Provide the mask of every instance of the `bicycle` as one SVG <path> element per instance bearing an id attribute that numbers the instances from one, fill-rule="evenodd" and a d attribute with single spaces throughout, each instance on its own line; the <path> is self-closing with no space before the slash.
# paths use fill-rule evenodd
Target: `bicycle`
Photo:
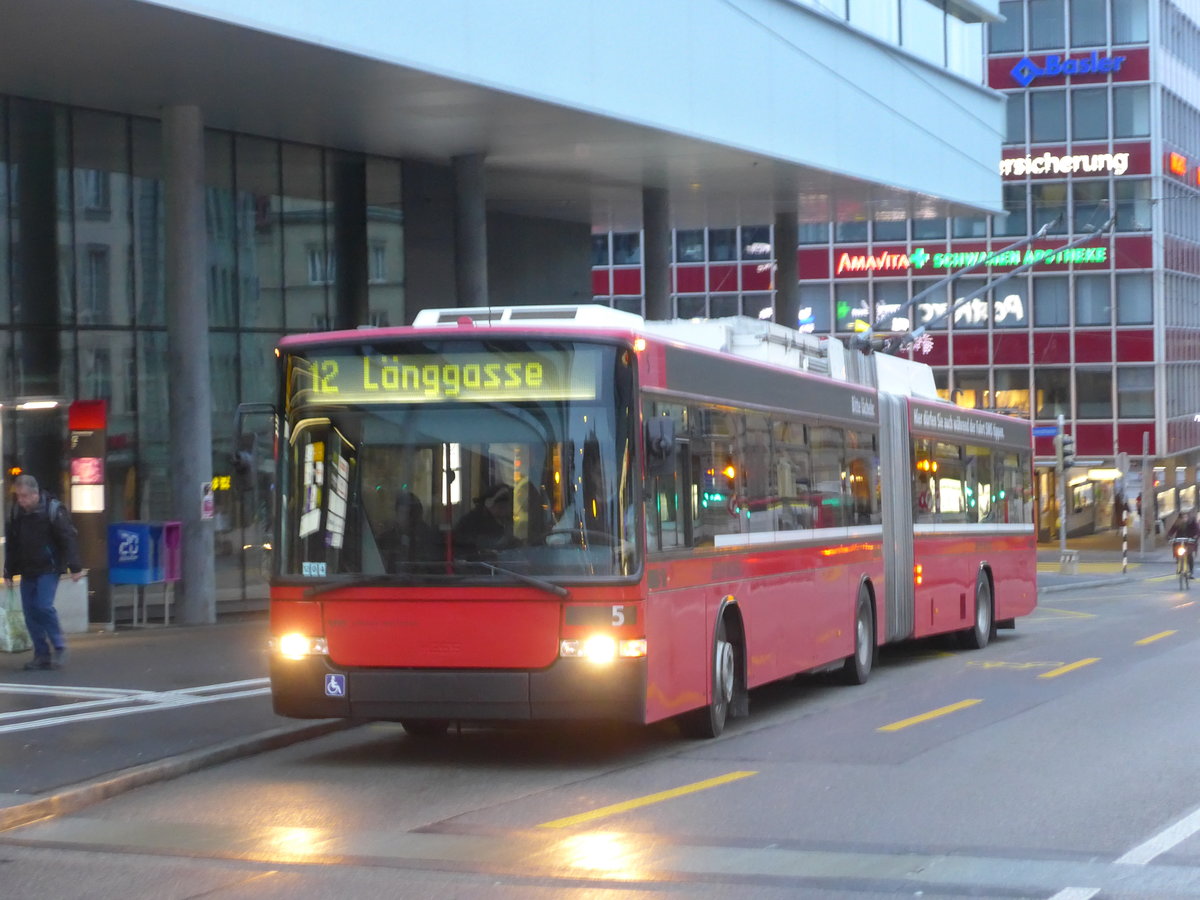
<path id="1" fill-rule="evenodd" d="M 1180 590 L 1185 591 L 1189 590 L 1189 582 L 1193 576 L 1192 565 L 1193 548 L 1197 542 L 1192 538 L 1177 538 L 1172 539 L 1173 554 L 1176 561 L 1176 571 L 1179 582 Z"/>

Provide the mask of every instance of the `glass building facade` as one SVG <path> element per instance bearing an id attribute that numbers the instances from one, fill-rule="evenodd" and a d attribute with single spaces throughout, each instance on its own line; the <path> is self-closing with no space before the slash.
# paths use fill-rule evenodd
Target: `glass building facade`
<path id="1" fill-rule="evenodd" d="M 107 407 L 106 509 L 109 521 L 170 519 L 171 511 L 162 135 L 160 122 L 0 96 L 0 203 L 8 214 L 0 218 L 0 342 L 4 363 L 3 452 L 6 465 L 32 472 L 58 496 L 67 496 L 63 409 L 19 409 L 30 400 L 104 400 Z M 405 322 L 401 162 L 208 129 L 205 133 L 206 272 L 212 390 L 212 424 L 218 600 L 264 596 L 271 472 L 269 449 L 256 456 L 253 475 L 238 477 L 232 472 L 234 414 L 239 403 L 274 401 L 274 344 L 282 334 L 325 329 L 339 323 L 339 259 L 346 257 L 335 245 L 340 215 L 366 220 L 365 268 L 370 322 L 379 325 Z M 347 179 L 366 189 L 344 190 Z"/>
<path id="2" fill-rule="evenodd" d="M 1186 10 L 1166 0 L 1008 0 L 999 4 L 1005 22 L 989 25 L 983 60 L 987 84 L 1006 95 L 1007 111 L 1000 171 L 1005 214 L 949 218 L 921 209 L 891 209 L 867 203 L 851 209 L 821 194 L 800 198 L 798 258 L 800 317 L 799 328 L 846 337 L 921 294 L 921 301 L 906 312 L 907 326 L 928 329 L 913 356 L 932 365 L 940 392 L 960 405 L 1000 409 L 1049 427 L 1062 415 L 1083 464 L 1068 472 L 1067 527 L 1074 532 L 1111 527 L 1118 519 L 1123 492 L 1140 493 L 1143 447 L 1158 469 L 1158 516 L 1194 505 L 1200 436 L 1200 97 L 1193 88 L 1200 70 L 1200 24 Z M 679 316 L 776 316 L 774 228 L 766 225 L 675 231 L 672 279 L 674 313 Z M 594 291 L 599 301 L 639 312 L 641 281 L 638 233 L 594 236 Z M 1037 438 L 1043 538 L 1057 528 L 1052 437 Z M 991 262 L 926 295 L 925 290 L 987 256 Z M 1045 238 L 1006 255 L 997 252 L 1045 226 Z M 1130 474 L 1118 481 L 1118 464 Z"/>

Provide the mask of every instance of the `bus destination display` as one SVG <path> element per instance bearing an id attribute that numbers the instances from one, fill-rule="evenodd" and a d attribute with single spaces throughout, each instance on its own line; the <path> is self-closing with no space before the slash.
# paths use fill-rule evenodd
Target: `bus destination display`
<path id="1" fill-rule="evenodd" d="M 291 356 L 289 368 L 290 401 L 307 404 L 591 400 L 596 399 L 599 351 L 583 348 L 572 351 L 497 351 L 455 354 L 315 354 L 307 358 Z"/>

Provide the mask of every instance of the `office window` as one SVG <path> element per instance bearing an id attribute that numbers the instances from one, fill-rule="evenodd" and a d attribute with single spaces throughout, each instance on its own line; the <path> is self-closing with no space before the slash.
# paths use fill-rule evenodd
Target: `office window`
<path id="1" fill-rule="evenodd" d="M 895 2 L 881 3 L 877 0 L 849 0 L 849 23 L 882 40 L 895 45 L 899 43 L 899 8 Z"/>
<path id="2" fill-rule="evenodd" d="M 1111 323 L 1111 295 L 1108 275 L 1080 275 L 1075 278 L 1075 326 L 1107 325 Z"/>
<path id="3" fill-rule="evenodd" d="M 1094 180 L 1090 181 L 1077 181 L 1072 184 L 1074 219 L 1074 231 L 1078 234 L 1084 233 L 1088 227 L 1097 228 L 1108 218 L 1111 187 L 1109 180 Z"/>
<path id="4" fill-rule="evenodd" d="M 868 295 L 868 286 L 866 282 L 848 284 L 835 285 L 835 323 L 837 332 L 855 332 L 855 322 L 869 323 L 871 319 L 871 310 Z"/>
<path id="5" fill-rule="evenodd" d="M 1118 325 L 1152 324 L 1152 277 L 1148 274 L 1117 274 L 1116 279 L 1116 308 Z"/>
<path id="6" fill-rule="evenodd" d="M 725 228 L 721 229 L 710 229 L 708 233 L 708 257 L 710 261 L 732 261 L 738 259 L 737 246 L 737 232 L 735 228 Z"/>
<path id="7" fill-rule="evenodd" d="M 834 224 L 835 242 L 842 243 L 865 243 L 868 239 L 868 222 L 864 219 L 850 222 L 838 222 Z"/>
<path id="8" fill-rule="evenodd" d="M 877 215 L 873 223 L 873 238 L 875 242 L 892 241 L 904 241 L 907 237 L 907 218 L 903 211 L 899 212 Z"/>
<path id="9" fill-rule="evenodd" d="M 1141 231 L 1151 229 L 1151 182 L 1147 180 L 1118 180 L 1115 187 L 1117 220 L 1116 227 L 1118 231 Z"/>
<path id="10" fill-rule="evenodd" d="M 960 369 L 954 369 L 954 388 L 952 394 L 952 399 L 955 404 L 961 407 L 976 409 L 986 409 L 990 407 L 989 373 L 985 370 Z"/>
<path id="11" fill-rule="evenodd" d="M 957 216 L 952 218 L 952 236 L 956 238 L 986 237 L 987 231 L 987 216 Z"/>
<path id="12" fill-rule="evenodd" d="M 741 229 L 742 234 L 741 243 L 741 259 L 746 260 L 755 260 L 770 259 L 772 255 L 771 233 L 769 226 L 748 226 Z"/>
<path id="13" fill-rule="evenodd" d="M 1024 368 L 1014 369 L 996 368 L 993 374 L 995 385 L 995 405 L 997 409 L 1016 411 L 1027 414 L 1030 409 L 1029 370 Z"/>
<path id="14" fill-rule="evenodd" d="M 681 319 L 700 318 L 705 318 L 707 314 L 706 305 L 706 297 L 702 295 L 684 295 L 676 297 L 676 316 Z"/>
<path id="15" fill-rule="evenodd" d="M 641 237 L 639 231 L 630 233 L 616 233 L 612 235 L 612 249 L 614 265 L 636 265 L 641 263 Z"/>
<path id="16" fill-rule="evenodd" d="M 1066 90 L 1044 90 L 1030 93 L 1031 122 L 1030 133 L 1031 143 L 1066 141 Z"/>
<path id="17" fill-rule="evenodd" d="M 676 231 L 676 262 L 700 262 L 704 260 L 704 232 L 701 228 L 694 230 L 682 230 Z"/>
<path id="18" fill-rule="evenodd" d="M 1109 131 L 1108 114 L 1108 93 L 1106 88 L 1093 88 L 1091 89 L 1079 89 L 1071 92 L 1071 115 L 1072 139 L 1076 141 L 1087 140 L 1106 140 Z"/>
<path id="19" fill-rule="evenodd" d="M 1116 138 L 1141 137 L 1149 136 L 1150 105 L 1149 86 L 1116 87 L 1113 90 L 1113 133 Z"/>
<path id="20" fill-rule="evenodd" d="M 970 299 L 966 299 L 987 285 L 987 279 L 976 279 L 962 278 L 951 284 L 953 329 L 958 330 L 987 329 L 990 318 L 990 292 L 986 291 Z"/>
<path id="21" fill-rule="evenodd" d="M 914 218 L 912 222 L 913 240 L 930 240 L 946 238 L 946 220 L 942 217 L 935 218 Z"/>
<path id="22" fill-rule="evenodd" d="M 938 286 L 938 280 L 913 280 L 911 296 L 919 299 L 914 305 L 910 313 L 914 327 L 923 326 L 931 331 L 945 331 L 948 326 L 948 317 L 947 289 L 945 285 Z M 923 292 L 935 288 L 928 295 Z"/>
<path id="23" fill-rule="evenodd" d="M 1023 184 L 1006 184 L 1002 186 L 1003 205 L 1007 214 L 993 218 L 993 234 L 999 236 L 1007 235 L 1011 236 L 1028 234 L 1027 213 L 1027 187 Z"/>
<path id="24" fill-rule="evenodd" d="M 1009 0 L 999 4 L 999 11 L 1004 21 L 989 24 L 988 28 L 989 36 L 989 51 L 997 53 L 1023 50 L 1023 4 L 1018 0 Z"/>
<path id="25" fill-rule="evenodd" d="M 106 244 L 88 244 L 82 256 L 80 271 L 80 289 L 78 319 L 80 324 L 93 324 L 108 323 L 111 291 L 110 253 Z"/>
<path id="26" fill-rule="evenodd" d="M 827 334 L 831 332 L 830 302 L 828 285 L 822 284 L 806 284 L 799 287 L 799 307 L 798 322 L 794 324 L 800 331 L 818 334 Z M 784 325 L 792 326 L 793 323 L 783 322 Z"/>
<path id="27" fill-rule="evenodd" d="M 1113 32 L 1113 44 L 1143 43 L 1148 41 L 1148 0 L 1112 0 Z"/>
<path id="28" fill-rule="evenodd" d="M 949 69 L 976 83 L 984 83 L 984 25 L 976 23 L 968 23 L 948 14 L 945 18 L 946 34 L 946 64 Z"/>
<path id="29" fill-rule="evenodd" d="M 1031 50 L 1054 49 L 1065 47 L 1065 21 L 1063 0 L 1029 0 L 1029 10 L 1030 36 L 1029 45 Z"/>
<path id="30" fill-rule="evenodd" d="M 1022 276 L 1005 282 L 993 291 L 992 317 L 995 328 L 1015 328 L 1024 327 L 1029 324 L 1028 307 L 1028 283 Z"/>
<path id="31" fill-rule="evenodd" d="M 1006 127 L 1004 139 L 1006 143 L 1025 143 L 1027 134 L 1026 125 L 1026 92 L 1014 92 L 1006 95 Z"/>
<path id="32" fill-rule="evenodd" d="M 1068 280 L 1064 277 L 1042 277 L 1033 278 L 1034 316 L 1034 326 L 1069 326 L 1069 289 Z"/>
<path id="33" fill-rule="evenodd" d="M 1061 414 L 1071 419 L 1070 387 L 1072 371 L 1068 368 L 1052 367 L 1034 367 L 1034 378 L 1036 413 L 1037 418 L 1053 418 Z"/>
<path id="34" fill-rule="evenodd" d="M 600 266 L 605 266 L 609 264 L 609 234 L 592 235 L 592 243 L 591 264 L 593 267 Z"/>
<path id="35" fill-rule="evenodd" d="M 740 312 L 740 304 L 738 295 L 734 294 L 724 294 L 720 295 L 713 295 L 710 299 L 710 316 L 716 318 L 737 316 Z"/>
<path id="36" fill-rule="evenodd" d="M 1069 5 L 1071 46 L 1076 47 L 1102 46 L 1106 41 L 1106 0 L 1073 0 Z"/>
<path id="37" fill-rule="evenodd" d="M 1068 223 L 1066 218 L 1067 204 L 1067 182 L 1053 182 L 1032 184 L 1030 188 L 1030 194 L 1033 217 L 1031 226 L 1035 232 L 1047 223 L 1052 223 L 1048 233 L 1053 234 L 1067 233 Z"/>
<path id="38" fill-rule="evenodd" d="M 1121 419 L 1130 418 L 1153 418 L 1155 414 L 1154 407 L 1154 371 L 1152 367 L 1151 366 L 1117 368 L 1118 415 Z"/>
<path id="39" fill-rule="evenodd" d="M 1113 413 L 1112 392 L 1112 370 L 1107 368 L 1102 370 L 1076 369 L 1076 392 L 1078 415 L 1079 419 L 1104 419 L 1111 418 Z"/>
<path id="40" fill-rule="evenodd" d="M 900 314 L 900 309 L 907 301 L 909 297 L 909 291 L 907 283 L 903 281 L 875 281 L 874 286 L 874 321 L 878 322 L 886 315 L 891 315 L 899 313 L 901 318 L 908 319 L 911 314 L 908 310 Z M 896 324 L 893 319 L 889 319 L 881 325 L 884 330 L 897 328 Z"/>
<path id="41" fill-rule="evenodd" d="M 829 241 L 829 222 L 821 222 L 800 222 L 798 230 L 798 244 L 823 244 Z"/>

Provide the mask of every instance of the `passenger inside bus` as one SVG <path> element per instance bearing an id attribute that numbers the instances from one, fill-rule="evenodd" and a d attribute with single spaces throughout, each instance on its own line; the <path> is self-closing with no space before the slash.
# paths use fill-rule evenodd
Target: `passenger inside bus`
<path id="1" fill-rule="evenodd" d="M 438 558 L 438 534 L 424 519 L 423 503 L 412 492 L 402 491 L 396 495 L 394 523 L 378 538 L 378 545 L 385 569 L 389 572 L 401 571 L 411 562 L 425 562 Z"/>
<path id="2" fill-rule="evenodd" d="M 513 528 L 513 491 L 511 486 L 502 482 L 490 486 L 476 499 L 471 509 L 459 519 L 453 530 L 454 549 L 457 555 L 478 555 L 511 547 L 514 543 Z"/>

